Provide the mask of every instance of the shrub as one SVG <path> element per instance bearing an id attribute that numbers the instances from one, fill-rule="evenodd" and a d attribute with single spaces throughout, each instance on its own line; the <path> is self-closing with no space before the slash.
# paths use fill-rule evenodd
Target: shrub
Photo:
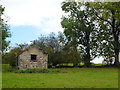
<path id="1" fill-rule="evenodd" d="M 48 73 L 50 71 L 47 69 L 26 69 L 25 72 L 28 73 Z"/>
<path id="2" fill-rule="evenodd" d="M 2 72 L 6 72 L 10 71 L 11 67 L 9 64 L 2 64 Z"/>
<path id="3" fill-rule="evenodd" d="M 21 70 L 15 70 L 12 72 L 19 73 L 59 73 L 60 71 L 59 70 L 47 69 L 43 69 L 33 68 L 35 69 L 31 69 Z"/>
<path id="4" fill-rule="evenodd" d="M 23 70 L 16 70 L 12 72 L 16 73 L 25 73 L 25 71 Z"/>

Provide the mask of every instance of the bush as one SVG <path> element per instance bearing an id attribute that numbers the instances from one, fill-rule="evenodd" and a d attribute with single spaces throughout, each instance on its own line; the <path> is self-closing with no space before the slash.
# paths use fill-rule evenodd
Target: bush
<path id="1" fill-rule="evenodd" d="M 50 71 L 47 69 L 27 69 L 26 68 L 25 73 L 48 73 Z"/>
<path id="2" fill-rule="evenodd" d="M 6 72 L 10 71 L 11 67 L 9 64 L 2 64 L 2 72 Z"/>
<path id="3" fill-rule="evenodd" d="M 61 72 L 59 70 L 47 69 L 41 69 L 33 68 L 35 69 L 31 69 L 21 70 L 16 70 L 14 71 L 13 69 L 13 72 L 18 73 L 56 73 Z"/>
<path id="4" fill-rule="evenodd" d="M 23 70 L 17 70 L 16 68 L 12 68 L 9 64 L 2 64 L 2 72 L 8 72 L 21 73 L 59 73 L 60 71 L 61 70 L 51 69 L 44 69 L 36 68 Z"/>
<path id="5" fill-rule="evenodd" d="M 11 72 L 18 73 L 25 73 L 25 71 L 23 70 L 16 70 Z"/>
<path id="6" fill-rule="evenodd" d="M 34 68 L 36 69 L 32 69 L 20 70 L 14 70 L 11 72 L 20 73 L 46 73 L 57 72 L 61 72 L 57 70 L 58 71 L 53 70 L 55 71 L 48 69 L 40 69 Z"/>

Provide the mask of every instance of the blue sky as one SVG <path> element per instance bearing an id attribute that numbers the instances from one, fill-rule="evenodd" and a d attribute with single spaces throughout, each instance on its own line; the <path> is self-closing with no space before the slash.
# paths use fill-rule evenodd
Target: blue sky
<path id="1" fill-rule="evenodd" d="M 14 46 L 16 45 L 16 43 L 29 43 L 30 41 L 32 41 L 38 38 L 40 36 L 40 34 L 37 34 L 37 28 L 33 26 L 25 26 L 25 25 L 22 25 L 22 26 L 12 26 L 10 27 L 10 31 L 11 31 L 12 37 L 8 39 L 11 41 L 11 45 Z M 42 33 L 41 34 L 42 34 Z"/>
<path id="2" fill-rule="evenodd" d="M 57 35 L 58 31 L 63 31 L 63 30 L 60 24 L 61 18 L 62 16 L 61 3 L 64 0 L 1 0 L 2 4 L 5 8 L 5 10 L 3 18 L 6 19 L 7 19 L 8 23 L 10 26 L 10 31 L 12 35 L 12 37 L 8 40 L 11 40 L 11 46 L 15 46 L 17 42 L 18 44 L 22 43 L 28 43 L 33 40 L 37 39 L 41 34 L 48 34 L 52 32 L 56 33 Z"/>

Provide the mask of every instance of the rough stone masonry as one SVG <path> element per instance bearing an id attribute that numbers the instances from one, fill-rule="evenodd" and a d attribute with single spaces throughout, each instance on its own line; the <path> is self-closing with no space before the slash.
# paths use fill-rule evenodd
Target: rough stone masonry
<path id="1" fill-rule="evenodd" d="M 37 49 L 39 48 L 33 47 L 29 47 L 29 48 L 23 51 L 18 57 L 18 67 L 21 71 L 22 70 L 30 68 L 47 68 L 48 56 L 49 55 L 43 52 L 44 51 Z"/>

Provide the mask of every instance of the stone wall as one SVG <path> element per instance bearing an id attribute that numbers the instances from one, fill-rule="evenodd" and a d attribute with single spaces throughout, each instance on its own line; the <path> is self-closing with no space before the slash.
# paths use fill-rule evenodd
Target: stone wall
<path id="1" fill-rule="evenodd" d="M 38 48 L 32 47 L 28 48 L 30 49 L 24 51 L 23 53 L 19 55 L 18 60 L 18 67 L 21 71 L 22 70 L 30 68 L 47 68 L 48 56 L 48 55 L 43 53 L 42 51 L 37 49 Z M 32 61 L 34 60 L 31 60 L 31 55 L 37 55 L 36 60 Z"/>

